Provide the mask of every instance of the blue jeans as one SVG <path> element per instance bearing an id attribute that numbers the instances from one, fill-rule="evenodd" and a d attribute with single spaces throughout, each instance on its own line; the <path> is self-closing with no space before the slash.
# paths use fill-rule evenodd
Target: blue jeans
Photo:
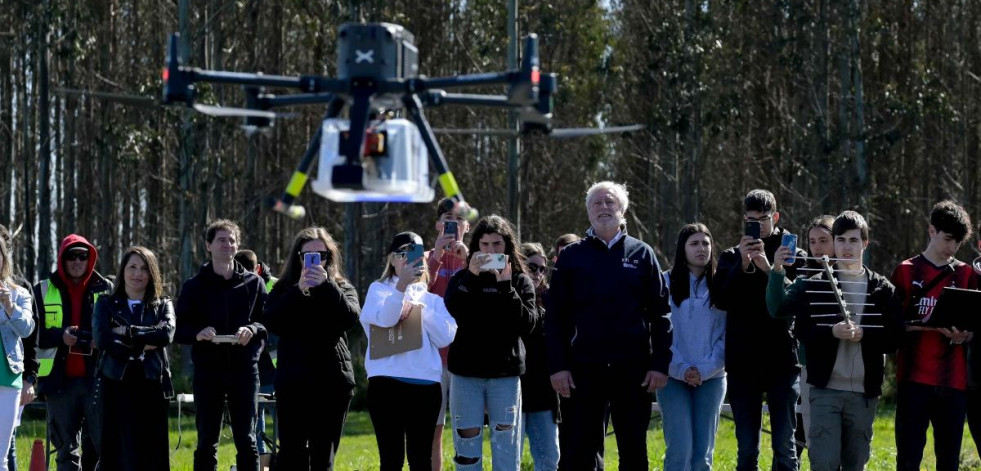
<path id="1" fill-rule="evenodd" d="M 499 378 L 478 378 L 462 376 L 453 374 L 450 392 L 450 408 L 453 418 L 455 456 L 454 461 L 457 470 L 482 470 L 482 437 L 485 411 L 488 417 L 491 434 L 492 468 L 495 471 L 517 471 L 520 467 L 521 436 L 520 411 L 520 384 L 518 376 Z M 476 435 L 472 436 L 473 430 L 476 430 Z"/>
<path id="2" fill-rule="evenodd" d="M 773 464 L 772 469 L 779 471 L 796 471 L 798 467 L 794 437 L 796 426 L 796 405 L 799 394 L 799 372 L 794 371 L 781 373 L 727 375 L 728 395 L 735 423 L 738 450 L 737 455 L 737 471 L 758 470 L 759 447 L 762 424 L 762 404 L 765 396 L 769 411 L 772 436 Z"/>
<path id="3" fill-rule="evenodd" d="M 554 471 L 558 468 L 559 454 L 559 444 L 558 425 L 555 421 L 554 411 L 549 410 L 533 412 L 523 414 L 524 432 L 528 437 L 530 452 L 534 462 L 534 471 Z"/>
<path id="4" fill-rule="evenodd" d="M 726 389 L 726 377 L 720 377 L 707 380 L 697 387 L 692 387 L 681 381 L 669 377 L 667 385 L 656 393 L 661 410 L 666 448 L 664 466 L 665 471 L 679 470 L 684 471 L 711 470 L 713 461 L 713 453 L 720 409 Z"/>

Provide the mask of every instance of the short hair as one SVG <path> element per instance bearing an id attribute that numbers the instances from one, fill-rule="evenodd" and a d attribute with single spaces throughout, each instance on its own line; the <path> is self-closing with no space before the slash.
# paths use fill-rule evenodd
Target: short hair
<path id="1" fill-rule="evenodd" d="M 964 209 L 953 201 L 949 200 L 945 200 L 936 204 L 933 208 L 930 215 L 930 224 L 938 231 L 944 232 L 953 236 L 958 243 L 962 242 L 972 235 L 972 225 L 970 217 Z"/>
<path id="2" fill-rule="evenodd" d="M 582 238 L 578 235 L 573 233 L 568 233 L 560 236 L 555 240 L 552 255 L 554 256 L 558 256 L 559 251 L 566 246 L 578 241 Z"/>
<path id="3" fill-rule="evenodd" d="M 208 226 L 205 235 L 205 239 L 208 244 L 212 243 L 218 231 L 224 230 L 229 232 L 234 235 L 237 240 L 241 238 L 241 231 L 238 225 L 233 221 L 226 219 L 218 219 L 211 222 Z"/>
<path id="4" fill-rule="evenodd" d="M 869 239 L 869 226 L 865 218 L 859 212 L 848 210 L 843 212 L 835 218 L 831 231 L 832 236 L 836 237 L 842 235 L 846 232 L 856 229 L 860 231 L 861 239 L 867 242 Z"/>
<path id="5" fill-rule="evenodd" d="M 777 205 L 775 197 L 770 191 L 759 189 L 755 189 L 746 194 L 744 201 L 744 211 L 756 211 L 766 213 L 777 212 Z"/>
<path id="6" fill-rule="evenodd" d="M 126 296 L 125 287 L 125 276 L 126 266 L 131 256 L 138 256 L 147 266 L 149 277 L 143 300 L 147 304 L 163 297 L 163 281 L 156 255 L 150 250 L 141 246 L 133 246 L 126 249 L 121 257 L 119 270 L 113 292 L 113 296 Z"/>
<path id="7" fill-rule="evenodd" d="M 436 210 L 435 219 L 437 220 L 444 214 L 448 212 L 453 212 L 456 205 L 456 201 L 447 197 L 443 197 L 445 198 L 440 199 L 436 206 Z"/>
<path id="8" fill-rule="evenodd" d="M 259 263 L 257 256 L 252 250 L 244 249 L 240 250 L 235 254 L 234 259 L 239 263 L 248 271 L 252 271 L 254 272 Z"/>
<path id="9" fill-rule="evenodd" d="M 626 212 L 629 205 L 629 193 L 624 184 L 608 181 L 601 181 L 603 182 L 594 183 L 587 191 L 585 201 L 587 208 L 592 197 L 599 191 L 609 191 L 618 201 L 622 212 Z"/>

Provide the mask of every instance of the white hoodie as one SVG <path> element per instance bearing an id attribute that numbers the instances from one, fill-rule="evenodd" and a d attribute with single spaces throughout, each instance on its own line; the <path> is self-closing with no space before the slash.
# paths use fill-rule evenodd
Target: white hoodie
<path id="1" fill-rule="evenodd" d="M 395 326 L 400 319 L 404 302 L 422 305 L 422 348 L 382 358 L 371 360 L 367 351 L 365 355 L 365 367 L 368 377 L 381 376 L 416 379 L 440 382 L 442 375 L 442 364 L 438 349 L 449 345 L 454 339 L 457 329 L 457 322 L 446 310 L 443 299 L 439 296 L 428 292 L 424 284 L 418 283 L 409 286 L 404 294 L 396 289 L 397 276 L 388 280 L 373 282 L 370 286 L 360 316 L 360 321 L 370 344 L 370 324 L 385 328 Z"/>

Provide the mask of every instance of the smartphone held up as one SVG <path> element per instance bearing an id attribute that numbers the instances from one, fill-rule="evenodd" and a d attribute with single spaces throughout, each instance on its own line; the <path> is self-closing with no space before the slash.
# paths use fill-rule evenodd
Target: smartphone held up
<path id="1" fill-rule="evenodd" d="M 481 267 L 482 270 L 502 270 L 505 268 L 507 261 L 507 254 L 500 254 L 494 253 L 492 254 L 483 254 L 487 257 L 485 263 Z"/>
<path id="2" fill-rule="evenodd" d="M 781 245 L 784 246 L 789 247 L 790 256 L 784 260 L 786 263 L 790 263 L 792 264 L 796 262 L 796 254 L 798 238 L 797 234 L 784 233 L 782 237 Z"/>

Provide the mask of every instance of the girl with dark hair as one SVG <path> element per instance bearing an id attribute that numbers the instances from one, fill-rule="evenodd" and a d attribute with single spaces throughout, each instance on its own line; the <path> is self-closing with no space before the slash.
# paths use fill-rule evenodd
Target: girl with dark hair
<path id="1" fill-rule="evenodd" d="M 547 279 L 547 261 L 544 248 L 538 243 L 523 243 L 520 249 L 535 289 L 538 312 L 538 317 L 533 331 L 522 338 L 526 348 L 526 373 L 521 376 L 523 431 L 528 438 L 530 453 L 534 461 L 535 471 L 551 471 L 557 469 L 559 460 L 559 411 L 558 395 L 552 387 L 548 370 L 547 347 L 545 339 L 545 304 L 544 299 L 548 286 Z"/>
<path id="2" fill-rule="evenodd" d="M 2 350 L 6 357 L 6 362 L 0 368 L 0 458 L 0 470 L 7 470 L 7 456 L 19 411 L 21 391 L 23 384 L 24 360 L 24 348 L 22 338 L 30 336 L 34 328 L 31 298 L 28 290 L 14 283 L 12 259 L 8 241 L 4 238 L 0 238 L 0 322 L 0 339 L 3 345 Z"/>
<path id="3" fill-rule="evenodd" d="M 455 462 L 457 469 L 480 469 L 482 458 L 482 432 L 485 410 L 489 419 L 494 470 L 518 470 L 520 465 L 520 390 L 519 376 L 525 372 L 525 350 L 521 338 L 532 331 L 537 317 L 535 289 L 518 252 L 519 241 L 511 224 L 500 216 L 493 215 L 481 219 L 474 228 L 469 250 L 468 269 L 460 271 L 451 278 L 445 297 L 446 308 L 458 323 L 457 335 L 449 350 L 448 367 L 452 377 L 450 399 L 454 430 Z M 492 258 L 490 254 L 507 254 L 507 261 L 502 269 L 484 268 Z"/>
<path id="4" fill-rule="evenodd" d="M 720 410 L 726 389 L 725 365 L 725 345 L 726 313 L 716 308 L 713 303 L 712 283 L 715 267 L 715 252 L 711 233 L 703 223 L 686 224 L 678 234 L 674 265 L 666 275 L 670 291 L 671 318 L 673 329 L 672 354 L 667 385 L 656 393 L 663 417 L 666 448 L 664 470 L 708 470 L 712 467 L 714 446 Z"/>
<path id="5" fill-rule="evenodd" d="M 170 298 L 163 296 L 163 283 L 156 257 L 152 251 L 135 245 L 126 250 L 122 257 L 115 287 L 111 295 L 99 298 L 94 309 L 92 331 L 100 356 L 97 369 L 102 387 L 102 445 L 99 470 L 169 470 L 168 404 L 173 392 L 167 347 L 173 341 L 176 324 L 174 309 Z"/>
<path id="6" fill-rule="evenodd" d="M 442 297 L 429 292 L 422 258 L 409 259 L 412 253 L 422 254 L 422 238 L 413 232 L 404 232 L 395 236 L 391 244 L 382 277 L 370 285 L 360 317 L 369 345 L 365 358 L 365 368 L 368 378 L 368 407 L 378 445 L 381 471 L 401 471 L 407 455 L 410 471 L 430 471 L 432 467 L 432 442 L 442 402 L 441 382 L 442 364 L 438 349 L 450 345 L 457 331 L 457 322 L 447 313 Z M 414 326 L 421 337 L 421 347 L 397 353 L 374 351 L 379 345 L 372 336 L 381 336 L 397 327 L 399 333 Z M 406 338 L 412 337 L 414 333 L 408 332 Z"/>
<path id="7" fill-rule="evenodd" d="M 263 322 L 270 331 L 279 336 L 277 373 L 275 383 L 278 410 L 280 449 L 276 468 L 292 470 L 332 469 L 355 384 L 346 332 L 357 324 L 360 307 L 357 290 L 346 279 L 341 271 L 342 261 L 337 244 L 325 228 L 311 227 L 300 231 L 294 239 L 282 274 L 270 294 L 263 313 Z M 312 253 L 319 253 L 321 264 L 306 265 L 303 261 Z"/>

